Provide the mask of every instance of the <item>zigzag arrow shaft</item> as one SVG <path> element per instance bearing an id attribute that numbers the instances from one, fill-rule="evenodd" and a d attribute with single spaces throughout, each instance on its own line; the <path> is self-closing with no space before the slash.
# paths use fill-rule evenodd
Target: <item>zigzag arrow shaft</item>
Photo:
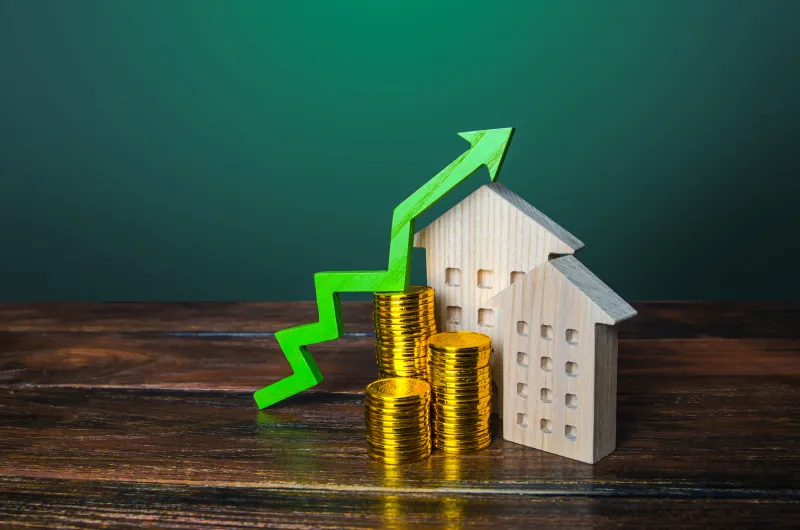
<path id="1" fill-rule="evenodd" d="M 276 337 L 294 373 L 290 376 L 255 392 L 254 397 L 258 407 L 262 409 L 314 386 L 322 380 L 322 375 L 306 346 L 335 339 L 344 335 L 339 292 L 401 291 L 408 288 L 410 280 L 411 250 L 413 243 L 415 219 L 483 165 L 487 166 L 492 181 L 496 180 L 513 134 L 514 128 L 477 131 L 458 134 L 471 142 L 471 147 L 396 207 L 393 214 L 388 269 L 379 271 L 321 272 L 315 274 L 314 278 L 319 316 L 319 322 L 284 329 L 276 333 Z"/>

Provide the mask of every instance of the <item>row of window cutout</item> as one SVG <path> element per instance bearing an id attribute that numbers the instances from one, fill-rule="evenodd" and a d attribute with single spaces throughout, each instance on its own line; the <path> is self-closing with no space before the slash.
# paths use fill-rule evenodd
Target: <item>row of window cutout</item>
<path id="1" fill-rule="evenodd" d="M 577 440 L 577 427 L 570 425 L 565 425 L 565 438 L 570 441 L 574 441 Z M 545 418 L 540 419 L 540 429 L 543 434 L 552 434 L 552 421 Z M 517 425 L 522 428 L 529 428 L 528 419 L 528 415 L 524 413 L 517 413 Z"/>
<path id="2" fill-rule="evenodd" d="M 478 325 L 486 327 L 493 327 L 495 323 L 494 320 L 494 310 L 486 308 L 480 308 L 478 311 Z M 460 325 L 462 317 L 462 308 L 459 306 L 447 306 L 446 311 L 446 317 L 449 324 Z M 554 340 L 554 332 L 552 326 L 547 325 L 543 325 L 539 328 L 542 339 L 549 341 Z M 571 345 L 578 345 L 578 331 L 574 329 L 567 329 L 565 335 L 567 343 Z M 530 332 L 530 326 L 528 322 L 521 320 L 517 322 L 517 331 L 520 336 L 529 336 Z"/>
<path id="3" fill-rule="evenodd" d="M 578 363 L 570 361 L 565 363 L 565 374 L 572 377 L 578 377 Z M 551 357 L 540 357 L 540 368 L 546 372 L 552 372 L 554 365 L 553 361 Z M 522 367 L 529 367 L 529 357 L 527 353 L 523 352 L 517 352 L 517 364 Z"/>
<path id="4" fill-rule="evenodd" d="M 494 271 L 487 269 L 479 269 L 477 272 L 477 286 L 482 289 L 492 289 L 494 286 Z M 452 287 L 457 287 L 461 286 L 462 274 L 460 268 L 445 268 L 445 285 Z M 525 276 L 524 271 L 511 271 L 509 278 L 509 285 L 514 283 Z"/>
<path id="5" fill-rule="evenodd" d="M 565 396 L 565 404 L 568 409 L 574 410 L 578 408 L 578 397 L 574 394 L 567 393 Z M 553 391 L 548 388 L 542 388 L 540 391 L 540 398 L 543 403 L 552 403 L 553 399 Z M 528 385 L 524 383 L 517 383 L 517 395 L 526 399 L 528 398 Z"/>

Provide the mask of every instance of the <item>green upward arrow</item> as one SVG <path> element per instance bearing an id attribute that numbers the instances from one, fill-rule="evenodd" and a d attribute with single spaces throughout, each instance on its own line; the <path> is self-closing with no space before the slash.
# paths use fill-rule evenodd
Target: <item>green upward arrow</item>
<path id="1" fill-rule="evenodd" d="M 402 291 L 409 287 L 415 219 L 483 165 L 487 166 L 492 181 L 496 180 L 514 132 L 514 128 L 504 128 L 458 133 L 471 143 L 471 147 L 396 207 L 393 214 L 388 269 L 376 271 L 321 272 L 314 275 L 314 279 L 319 316 L 319 322 L 284 329 L 276 333 L 276 337 L 294 373 L 290 376 L 274 383 L 256 392 L 254 398 L 260 410 L 314 386 L 322 380 L 322 375 L 306 346 L 336 339 L 344 335 L 339 292 L 352 292 Z"/>

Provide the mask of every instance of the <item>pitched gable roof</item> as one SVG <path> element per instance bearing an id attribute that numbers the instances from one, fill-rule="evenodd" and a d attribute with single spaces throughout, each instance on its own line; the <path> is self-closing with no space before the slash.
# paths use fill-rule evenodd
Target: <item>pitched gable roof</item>
<path id="1" fill-rule="evenodd" d="M 618 295 L 606 284 L 595 275 L 573 255 L 567 255 L 549 260 L 527 274 L 536 274 L 542 267 L 548 267 L 556 270 L 599 308 L 608 319 L 608 324 L 616 324 L 637 315 L 637 311 Z M 489 302 L 491 306 L 499 306 L 506 297 L 513 295 L 515 289 L 520 287 L 515 283 L 493 297 Z"/>
<path id="2" fill-rule="evenodd" d="M 562 274 L 601 309 L 615 324 L 628 319 L 636 315 L 637 311 L 618 295 L 607 285 L 595 275 L 584 265 L 573 256 L 569 255 L 550 260 L 548 263 Z"/>
<path id="3" fill-rule="evenodd" d="M 524 218 L 528 219 L 546 231 L 550 233 L 566 247 L 562 249 L 565 253 L 570 251 L 574 252 L 584 247 L 583 242 L 569 232 L 501 183 L 494 182 L 481 187 L 447 212 L 416 233 L 414 245 L 419 246 L 422 241 L 421 234 L 434 228 L 454 209 L 478 196 L 489 193 L 501 199 L 517 210 Z"/>
<path id="4" fill-rule="evenodd" d="M 498 182 L 494 182 L 483 186 L 487 189 L 507 201 L 529 218 L 537 223 L 547 230 L 574 250 L 574 252 L 584 247 L 584 243 L 553 220 L 537 209 L 509 188 Z"/>

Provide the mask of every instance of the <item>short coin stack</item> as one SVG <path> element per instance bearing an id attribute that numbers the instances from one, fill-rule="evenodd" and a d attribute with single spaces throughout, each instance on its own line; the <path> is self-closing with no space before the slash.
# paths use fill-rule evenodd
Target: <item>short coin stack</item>
<path id="1" fill-rule="evenodd" d="M 489 363 L 491 352 L 491 338 L 485 335 L 471 332 L 445 332 L 432 335 L 429 339 L 428 373 L 433 392 L 433 445 L 447 453 L 463 453 L 476 451 L 486 448 L 490 442 L 489 422 L 491 406 L 491 373 Z"/>
<path id="2" fill-rule="evenodd" d="M 368 453 L 372 458 L 390 464 L 404 464 L 419 461 L 429 457 L 431 450 L 431 439 L 430 416 L 431 388 L 429 384 L 422 380 L 410 378 L 385 378 L 370 383 L 366 389 L 365 407 Z"/>
<path id="3" fill-rule="evenodd" d="M 377 337 L 376 354 L 380 377 L 414 377 L 426 380 L 427 372 L 427 341 L 429 336 L 436 331 L 434 312 L 434 290 L 430 287 L 413 286 L 405 291 L 397 292 L 378 292 L 374 294 L 373 307 L 373 320 Z"/>

